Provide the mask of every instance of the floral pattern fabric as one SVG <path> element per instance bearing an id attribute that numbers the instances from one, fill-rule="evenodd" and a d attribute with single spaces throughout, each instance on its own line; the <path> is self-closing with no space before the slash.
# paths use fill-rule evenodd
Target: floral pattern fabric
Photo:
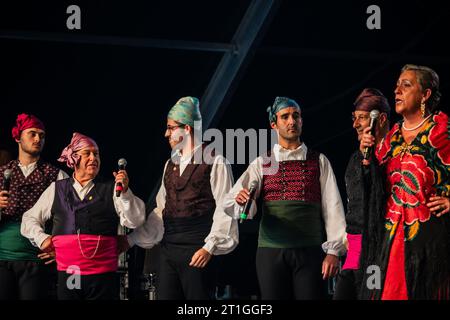
<path id="1" fill-rule="evenodd" d="M 450 126 L 448 116 L 441 111 L 432 116 L 430 120 L 411 143 L 407 144 L 404 140 L 400 130 L 400 123 L 395 124 L 391 130 L 376 149 L 376 157 L 381 165 L 385 165 L 387 174 L 387 189 L 388 195 L 386 217 L 386 229 L 390 232 L 391 240 L 394 235 L 400 219 L 403 215 L 405 232 L 405 241 L 412 241 L 420 231 L 420 225 L 427 222 L 432 214 L 426 204 L 432 195 L 450 196 Z"/>

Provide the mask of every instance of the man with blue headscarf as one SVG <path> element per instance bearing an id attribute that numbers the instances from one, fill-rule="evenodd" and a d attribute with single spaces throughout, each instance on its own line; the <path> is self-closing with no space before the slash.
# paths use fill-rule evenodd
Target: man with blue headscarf
<path id="1" fill-rule="evenodd" d="M 215 294 L 215 284 L 216 262 L 213 256 L 226 254 L 232 251 L 238 244 L 238 233 L 237 222 L 223 212 L 219 203 L 233 185 L 233 178 L 230 165 L 223 156 L 213 154 L 209 157 L 205 157 L 205 147 L 200 143 L 201 129 L 201 116 L 198 99 L 193 97 L 183 97 L 170 110 L 167 117 L 167 127 L 165 135 L 172 149 L 172 157 L 166 163 L 163 175 L 163 181 L 156 198 L 157 207 L 151 212 L 145 224 L 128 236 L 129 245 L 136 244 L 144 248 L 150 248 L 161 241 L 161 252 L 160 265 L 157 281 L 157 298 L 161 300 L 206 300 L 213 299 Z"/>
<path id="2" fill-rule="evenodd" d="M 239 179 L 224 199 L 223 206 L 225 212 L 236 219 L 240 217 L 243 205 L 248 201 L 254 202 L 260 195 L 263 199 L 263 207 L 259 233 L 256 263 L 257 275 L 262 299 L 325 299 L 326 283 L 324 279 L 336 275 L 338 268 L 338 257 L 346 251 L 343 242 L 345 231 L 344 210 L 332 168 L 328 160 L 323 154 L 307 148 L 300 138 L 302 129 L 301 109 L 297 102 L 287 97 L 277 97 L 273 105 L 267 109 L 271 128 L 277 131 L 278 141 L 268 155 L 257 157 Z M 253 202 L 247 217 L 252 218 L 256 212 L 256 207 Z M 249 191 L 251 187 L 255 189 L 253 197 Z"/>

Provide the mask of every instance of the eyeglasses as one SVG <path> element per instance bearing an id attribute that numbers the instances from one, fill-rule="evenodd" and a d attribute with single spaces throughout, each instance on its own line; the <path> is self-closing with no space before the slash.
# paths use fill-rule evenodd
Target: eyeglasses
<path id="1" fill-rule="evenodd" d="M 183 124 L 179 124 L 181 125 L 175 125 L 173 126 L 167 125 L 166 130 L 167 130 L 172 132 L 178 128 L 183 128 L 186 126 Z"/>
<path id="2" fill-rule="evenodd" d="M 368 115 L 360 115 L 356 116 L 355 114 L 352 114 L 352 118 L 351 116 L 352 122 L 356 122 L 354 121 L 357 120 L 359 121 L 357 122 L 366 121 L 371 117 Z"/>

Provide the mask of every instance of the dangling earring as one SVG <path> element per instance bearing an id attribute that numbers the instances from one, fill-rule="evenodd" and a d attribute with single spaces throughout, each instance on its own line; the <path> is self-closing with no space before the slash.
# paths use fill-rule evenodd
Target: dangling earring
<path id="1" fill-rule="evenodd" d="M 422 117 L 423 118 L 425 118 L 425 115 L 426 107 L 424 102 L 421 102 L 421 108 L 420 106 Z"/>

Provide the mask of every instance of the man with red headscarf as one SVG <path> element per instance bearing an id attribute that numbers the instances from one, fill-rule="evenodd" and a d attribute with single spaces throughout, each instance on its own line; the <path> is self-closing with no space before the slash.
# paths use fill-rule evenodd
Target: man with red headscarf
<path id="1" fill-rule="evenodd" d="M 51 184 L 31 209 L 24 214 L 21 229 L 21 233 L 50 256 L 55 255 L 58 273 L 58 300 L 89 300 L 100 299 L 115 300 L 119 298 L 119 285 L 116 272 L 118 264 L 117 234 L 119 223 L 128 228 L 135 228 L 145 221 L 145 204 L 128 189 L 129 182 L 127 173 L 124 169 L 114 174 L 115 182 L 102 182 L 97 177 L 100 167 L 99 149 L 95 141 L 85 135 L 74 133 L 71 142 L 63 151 L 58 161 L 65 162 L 68 167 L 75 170 L 72 177 Z M 44 225 L 50 219 L 53 223 L 51 235 L 45 232 Z M 119 197 L 115 193 L 115 184 L 120 182 L 124 187 Z"/>
<path id="2" fill-rule="evenodd" d="M 0 185 L 3 189 L 5 176 L 10 176 L 10 191 L 0 190 L 0 209 L 1 213 L 0 230 L 0 300 L 12 299 L 31 300 L 48 298 L 48 269 L 38 257 L 39 249 L 34 247 L 29 241 L 20 234 L 20 225 L 23 214 L 34 205 L 42 193 L 53 181 L 67 177 L 65 173 L 52 165 L 41 160 L 40 156 L 45 142 L 45 128 L 43 124 L 37 117 L 27 114 L 19 114 L 16 120 L 16 124 L 12 130 L 12 135 L 18 146 L 18 158 L 0 167 Z"/>

